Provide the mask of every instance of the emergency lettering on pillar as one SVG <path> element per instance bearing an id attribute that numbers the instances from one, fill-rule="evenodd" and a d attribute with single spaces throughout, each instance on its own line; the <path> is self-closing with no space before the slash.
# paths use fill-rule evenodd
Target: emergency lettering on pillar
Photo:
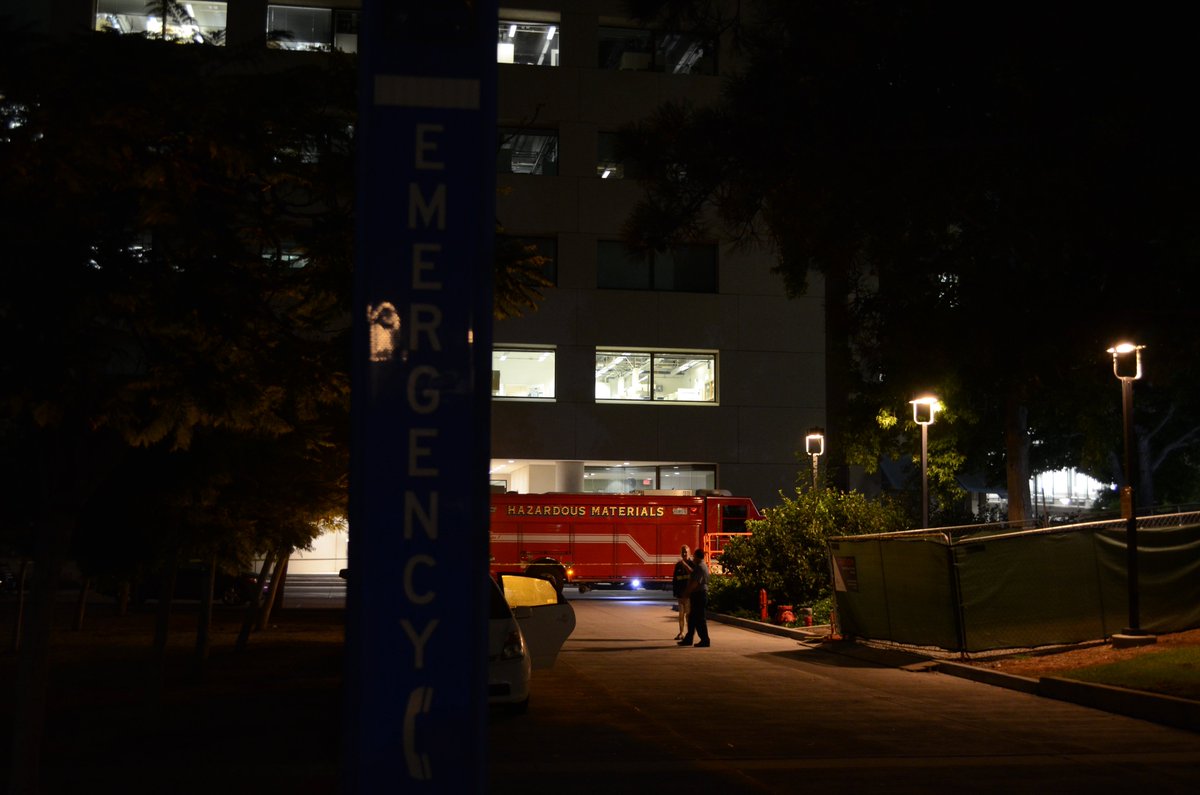
<path id="1" fill-rule="evenodd" d="M 442 404 L 439 370 L 426 359 L 427 354 L 440 352 L 443 314 L 437 300 L 443 285 L 439 272 L 443 247 L 439 241 L 417 239 L 409 249 L 412 292 L 407 321 L 406 350 L 413 364 L 405 380 L 405 402 L 412 416 L 430 420 L 432 425 L 409 428 L 405 473 L 408 486 L 403 499 L 403 537 L 406 544 L 419 543 L 424 552 L 412 552 L 402 570 L 401 595 L 412 607 L 434 607 L 438 593 L 428 584 L 437 565 L 436 545 L 439 535 L 438 488 L 421 489 L 417 483 L 438 478 L 439 430 L 433 422 Z M 430 188 L 418 180 L 409 184 L 407 221 L 409 230 L 419 234 L 444 232 L 446 227 L 448 192 L 445 184 L 439 183 Z M 434 709 L 434 687 L 421 687 L 411 693 L 404 723 L 405 759 L 409 777 L 419 780 L 433 780 L 436 774 L 429 756 L 415 752 L 418 716 Z M 411 664 L 414 671 L 424 671 L 437 641 L 438 618 L 421 621 L 406 617 L 399 622 L 412 652 Z M 445 165 L 440 156 L 438 134 L 444 131 L 444 124 L 419 124 L 415 126 L 413 167 L 417 173 L 442 171 Z"/>

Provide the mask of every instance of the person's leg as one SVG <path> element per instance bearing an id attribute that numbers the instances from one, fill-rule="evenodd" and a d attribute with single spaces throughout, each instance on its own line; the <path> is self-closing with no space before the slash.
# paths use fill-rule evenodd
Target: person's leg
<path id="1" fill-rule="evenodd" d="M 690 601 L 686 598 L 678 598 L 678 631 L 676 639 L 682 639 L 687 627 L 688 617 L 688 613 L 690 609 Z"/>
<path id="2" fill-rule="evenodd" d="M 687 628 L 683 638 L 679 641 L 679 645 L 688 646 L 692 645 L 695 632 L 695 619 L 694 612 L 696 603 L 696 599 L 689 599 L 688 603 L 687 620 L 686 624 Z"/>
<path id="3" fill-rule="evenodd" d="M 692 627 L 700 639 L 698 645 L 706 646 L 710 645 L 706 614 L 707 604 L 707 595 L 702 592 L 698 592 L 692 599 L 694 615 Z"/>

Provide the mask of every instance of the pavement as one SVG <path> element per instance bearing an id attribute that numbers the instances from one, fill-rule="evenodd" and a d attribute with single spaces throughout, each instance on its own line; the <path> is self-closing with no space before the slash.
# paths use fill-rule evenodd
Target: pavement
<path id="1" fill-rule="evenodd" d="M 807 645 L 819 646 L 826 651 L 884 666 L 914 670 L 931 670 L 981 683 L 1071 703 L 1186 730 L 1200 732 L 1200 701 L 1057 677 L 1034 678 L 1004 673 L 959 662 L 941 659 L 907 649 L 877 645 L 864 641 L 832 639 L 830 625 L 793 628 L 724 615 L 710 613 L 710 620 L 761 632 L 793 638 Z"/>

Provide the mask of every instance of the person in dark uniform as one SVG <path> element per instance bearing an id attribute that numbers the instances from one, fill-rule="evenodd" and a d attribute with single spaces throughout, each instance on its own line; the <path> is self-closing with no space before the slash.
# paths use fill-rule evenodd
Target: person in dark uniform
<path id="1" fill-rule="evenodd" d="M 694 645 L 698 647 L 710 647 L 710 642 L 706 617 L 709 570 L 705 562 L 703 550 L 697 549 L 694 553 L 691 573 L 685 595 L 690 601 L 690 609 L 687 633 L 677 644 L 681 646 L 693 646 L 693 636 L 698 635 L 700 640 Z"/>

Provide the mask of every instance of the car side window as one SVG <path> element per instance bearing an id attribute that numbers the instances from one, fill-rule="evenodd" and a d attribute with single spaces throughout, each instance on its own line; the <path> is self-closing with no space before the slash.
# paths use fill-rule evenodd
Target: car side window
<path id="1" fill-rule="evenodd" d="M 548 605 L 555 605 L 559 603 L 559 595 L 553 584 L 547 580 L 535 577 L 507 576 L 502 578 L 505 597 L 511 607 L 534 607 Z"/>

